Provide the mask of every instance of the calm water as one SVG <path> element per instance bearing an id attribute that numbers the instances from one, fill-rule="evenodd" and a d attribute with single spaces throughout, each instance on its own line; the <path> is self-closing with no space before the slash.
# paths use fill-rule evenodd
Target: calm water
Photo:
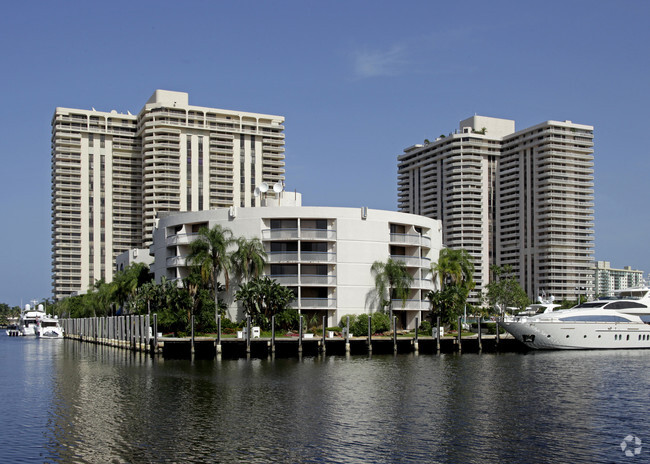
<path id="1" fill-rule="evenodd" d="M 413 462 L 459 463 L 534 462 L 567 463 L 619 462 L 626 463 L 650 462 L 650 351 L 565 352 L 495 355 L 414 355 L 253 360 L 189 361 L 167 361 L 70 341 L 6 337 L 3 332 L 0 336 L 0 393 L 4 403 L 0 432 L 0 462 L 124 463 L 237 462 Z M 620 444 L 630 434 L 642 440 L 640 455 L 626 457 Z"/>

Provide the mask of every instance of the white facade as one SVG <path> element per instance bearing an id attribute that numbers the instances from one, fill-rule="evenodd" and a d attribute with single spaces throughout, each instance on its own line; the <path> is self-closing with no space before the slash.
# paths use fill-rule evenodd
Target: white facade
<path id="1" fill-rule="evenodd" d="M 230 208 L 170 215 L 159 219 L 152 248 L 155 258 L 153 268 L 158 282 L 164 277 L 171 280 L 185 277 L 189 272 L 186 259 L 190 244 L 201 227 L 219 224 L 231 230 L 236 237 L 260 238 L 269 256 L 264 273 L 283 285 L 293 289 L 297 296 L 294 305 L 302 314 L 328 317 L 328 325 L 336 325 L 341 317 L 349 314 L 370 313 L 379 309 L 371 267 L 375 261 L 386 261 L 389 257 L 405 263 L 414 280 L 408 300 L 403 308 L 401 299 L 393 302 L 393 309 L 403 327 L 414 328 L 416 316 L 421 321 L 430 309 L 426 294 L 434 287 L 430 270 L 432 260 L 436 260 L 442 246 L 440 221 L 410 214 L 360 208 L 281 206 L 247 208 Z M 231 298 L 230 317 L 238 319 L 243 316 Z"/>
<path id="2" fill-rule="evenodd" d="M 451 248 L 464 248 L 474 257 L 476 289 L 472 301 L 480 304 L 480 294 L 489 281 L 491 264 L 513 266 L 523 288 L 533 300 L 541 292 L 561 298 L 574 298 L 576 286 L 591 289 L 593 270 L 593 127 L 569 122 L 548 121 L 515 133 L 515 121 L 481 116 L 475 116 L 460 122 L 459 130 L 430 142 L 409 147 L 398 158 L 398 201 L 400 210 L 442 220 L 444 243 Z"/>
<path id="3" fill-rule="evenodd" d="M 56 108 L 52 123 L 52 270 L 53 294 L 55 299 L 86 291 L 97 279 L 112 281 L 115 260 L 118 255 L 131 249 L 149 245 L 156 214 L 167 211 L 192 211 L 231 206 L 254 206 L 258 200 L 253 194 L 254 188 L 263 181 L 272 184 L 284 180 L 284 118 L 280 116 L 225 110 L 189 105 L 187 93 L 156 90 L 138 115 L 65 108 Z"/>
<path id="4" fill-rule="evenodd" d="M 116 264 L 115 268 L 116 272 L 120 272 L 124 270 L 133 264 L 141 263 L 150 266 L 153 264 L 154 260 L 153 256 L 151 256 L 148 248 L 144 249 L 134 249 L 124 252 L 116 257 Z"/>
<path id="5" fill-rule="evenodd" d="M 610 262 L 606 261 L 597 261 L 594 276 L 594 296 L 598 297 L 607 296 L 613 296 L 615 291 L 637 286 L 643 284 L 643 271 L 639 270 L 633 270 L 630 266 L 626 266 L 622 269 L 612 268 Z"/>

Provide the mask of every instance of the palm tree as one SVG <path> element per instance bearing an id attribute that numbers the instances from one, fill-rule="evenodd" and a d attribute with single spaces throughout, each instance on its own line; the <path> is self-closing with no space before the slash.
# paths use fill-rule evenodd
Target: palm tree
<path id="1" fill-rule="evenodd" d="M 240 237 L 236 239 L 237 249 L 232 255 L 232 264 L 235 275 L 246 281 L 252 277 L 258 278 L 263 272 L 267 257 L 267 254 L 260 239 L 256 237 L 248 240 L 244 237 Z"/>
<path id="2" fill-rule="evenodd" d="M 198 233 L 197 239 L 190 244 L 190 252 L 188 256 L 188 262 L 199 267 L 200 273 L 203 281 L 211 283 L 215 304 L 215 321 L 218 317 L 218 278 L 221 273 L 224 273 L 225 286 L 227 290 L 229 283 L 229 272 L 231 269 L 231 258 L 228 249 L 234 241 L 232 231 L 218 224 L 210 229 L 206 227 L 202 227 Z"/>
<path id="3" fill-rule="evenodd" d="M 437 291 L 431 291 L 427 296 L 432 304 L 432 314 L 437 311 L 440 314 L 444 315 L 443 319 L 450 319 L 463 309 L 470 291 L 476 286 L 473 277 L 474 272 L 473 257 L 463 248 L 457 249 L 443 248 L 440 252 L 438 261 L 431 266 L 431 272 L 439 277 L 440 283 L 440 289 Z"/>
<path id="4" fill-rule="evenodd" d="M 473 280 L 474 268 L 472 256 L 463 248 L 458 249 L 444 248 L 440 252 L 438 261 L 431 266 L 431 271 L 439 277 L 441 289 L 450 284 L 456 285 L 471 290 L 475 284 Z"/>
<path id="5" fill-rule="evenodd" d="M 405 304 L 414 278 L 408 272 L 404 263 L 389 258 L 386 262 L 376 261 L 372 264 L 371 271 L 375 277 L 375 288 L 381 300 L 381 307 L 388 306 L 391 322 L 393 317 L 392 299 L 394 295 L 402 300 L 402 308 Z M 384 298 L 388 292 L 388 299 Z"/>
<path id="6" fill-rule="evenodd" d="M 253 322 L 265 328 L 270 328 L 271 317 L 289 308 L 289 304 L 295 299 L 294 293 L 288 288 L 281 285 L 267 276 L 255 278 L 241 286 L 235 295 L 235 299 L 241 302 L 245 315 L 250 315 Z"/>
<path id="7" fill-rule="evenodd" d="M 134 312 L 138 287 L 151 280 L 148 265 L 141 263 L 134 263 L 122 271 L 116 273 L 113 281 L 114 287 L 114 295 L 119 307 L 123 305 L 123 309 L 128 313 Z M 127 311 L 127 302 L 131 309 Z"/>

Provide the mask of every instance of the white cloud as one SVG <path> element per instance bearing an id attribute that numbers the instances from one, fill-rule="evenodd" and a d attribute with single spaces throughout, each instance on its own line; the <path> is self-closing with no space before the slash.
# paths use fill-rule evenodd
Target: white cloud
<path id="1" fill-rule="evenodd" d="M 400 74 L 404 69 L 407 63 L 404 47 L 394 46 L 386 51 L 366 51 L 368 50 L 354 52 L 354 73 L 357 78 L 367 78 L 381 76 L 390 76 Z"/>

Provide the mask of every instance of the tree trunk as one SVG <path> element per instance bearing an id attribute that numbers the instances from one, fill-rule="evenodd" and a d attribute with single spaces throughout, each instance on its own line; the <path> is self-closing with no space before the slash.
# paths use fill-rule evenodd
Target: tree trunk
<path id="1" fill-rule="evenodd" d="M 214 291 L 215 311 L 215 323 L 218 323 L 219 312 L 218 295 L 218 278 L 215 271 L 214 284 Z"/>

